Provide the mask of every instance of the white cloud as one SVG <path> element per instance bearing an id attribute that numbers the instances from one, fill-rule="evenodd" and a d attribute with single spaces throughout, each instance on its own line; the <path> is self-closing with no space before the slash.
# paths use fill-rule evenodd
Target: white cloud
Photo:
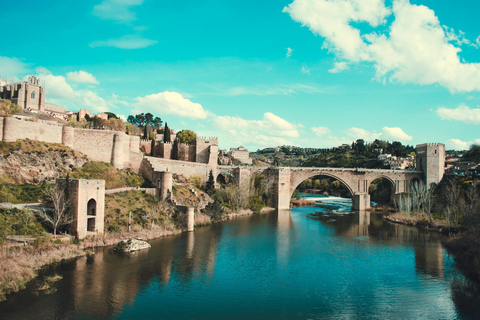
<path id="1" fill-rule="evenodd" d="M 345 130 L 344 133 L 349 137 L 353 139 L 363 139 L 367 141 L 373 141 L 376 139 L 382 139 L 392 141 L 401 141 L 403 142 L 408 141 L 412 141 L 413 137 L 405 133 L 401 128 L 397 127 L 383 127 L 381 133 L 374 132 L 376 131 L 371 132 L 361 128 L 352 127 L 352 128 Z"/>
<path id="2" fill-rule="evenodd" d="M 335 61 L 334 66 L 332 69 L 328 70 L 328 72 L 333 73 L 338 73 L 349 69 L 348 63 L 346 62 L 336 62 Z"/>
<path id="3" fill-rule="evenodd" d="M 391 141 L 410 141 L 414 138 L 411 136 L 406 134 L 401 128 L 397 127 L 383 127 L 382 130 L 383 130 L 382 139 L 388 140 Z"/>
<path id="4" fill-rule="evenodd" d="M 291 57 L 293 50 L 292 48 L 288 47 L 287 50 L 286 56 L 287 58 Z"/>
<path id="5" fill-rule="evenodd" d="M 372 141 L 376 139 L 380 139 L 381 133 L 371 132 L 361 128 L 352 127 L 352 128 L 345 130 L 344 133 L 351 138 L 355 140 L 356 139 L 363 139 L 367 141 Z"/>
<path id="6" fill-rule="evenodd" d="M 476 124 L 480 124 L 480 108 L 470 108 L 462 103 L 461 105 L 454 109 L 450 109 L 442 107 L 436 110 L 437 115 L 441 117 L 442 120 L 454 120 L 463 122 L 468 123 Z"/>
<path id="7" fill-rule="evenodd" d="M 5 81 L 8 76 L 9 80 L 13 77 L 19 77 L 15 79 L 21 78 L 25 74 L 29 72 L 29 66 L 21 60 L 16 58 L 12 58 L 4 56 L 0 56 L 0 72 Z"/>
<path id="8" fill-rule="evenodd" d="M 207 118 L 208 114 L 199 103 L 192 102 L 188 99 L 186 99 L 179 93 L 166 91 L 160 93 L 148 95 L 144 97 L 139 97 L 135 98 L 136 101 L 133 105 L 135 112 L 150 112 L 154 114 L 169 115 L 173 115 L 195 119 L 203 119 Z"/>
<path id="9" fill-rule="evenodd" d="M 297 126 L 280 117 L 270 112 L 266 112 L 261 120 L 248 120 L 234 116 L 216 116 L 213 120 L 213 127 L 220 131 L 219 135 L 224 141 L 228 141 L 230 145 L 247 145 L 259 147 L 293 144 L 287 139 L 300 137 Z"/>
<path id="10" fill-rule="evenodd" d="M 104 112 L 116 107 L 114 105 L 108 102 L 99 96 L 94 92 L 90 90 L 74 90 L 67 81 L 65 77 L 54 75 L 46 68 L 41 67 L 36 69 L 39 78 L 45 83 L 45 87 L 47 102 L 63 105 L 72 110 L 72 108 L 87 108 L 94 112 Z"/>
<path id="11" fill-rule="evenodd" d="M 121 23 L 125 23 L 133 21 L 137 19 L 135 13 L 131 9 L 132 7 L 141 5 L 144 0 L 104 0 L 99 4 L 94 6 L 93 15 L 102 19 L 107 20 L 112 20 Z"/>
<path id="12" fill-rule="evenodd" d="M 366 51 L 366 45 L 362 39 L 359 30 L 351 26 L 349 22 L 368 22 L 371 26 L 375 27 L 382 23 L 389 12 L 386 8 L 382 0 L 373 0 L 369 1 L 361 0 L 296 0 L 282 10 L 287 13 L 296 21 L 301 22 L 303 26 L 307 26 L 313 33 L 322 35 L 327 41 L 326 46 L 337 52 L 347 59 L 353 61 L 359 61 L 368 59 L 368 54 Z"/>
<path id="13" fill-rule="evenodd" d="M 307 64 L 303 64 L 301 70 L 302 73 L 306 74 L 310 74 L 310 69 L 305 65 Z"/>
<path id="14" fill-rule="evenodd" d="M 85 71 L 81 70 L 80 71 L 76 71 L 67 73 L 67 79 L 70 81 L 79 83 L 92 84 L 99 84 L 98 80 L 91 74 Z"/>
<path id="15" fill-rule="evenodd" d="M 392 9 L 395 19 L 390 25 L 387 34 L 378 30 L 368 34 L 361 34 L 360 29 L 351 26 L 352 22 L 367 22 L 374 28 L 383 23 L 390 12 L 385 6 L 383 0 L 366 1 L 362 0 L 295 0 L 288 7 L 283 8 L 293 19 L 309 27 L 312 32 L 325 38 L 324 47 L 335 53 L 338 57 L 353 63 L 364 61 L 371 61 L 376 71 L 377 79 L 396 81 L 403 83 L 414 83 L 422 85 L 439 84 L 453 92 L 464 92 L 480 90 L 480 63 L 462 63 L 458 55 L 461 49 L 453 45 L 452 41 L 458 44 L 467 43 L 463 34 L 457 35 L 447 28 L 447 35 L 435 15 L 434 11 L 424 6 L 411 5 L 407 0 L 394 0 Z"/>
<path id="16" fill-rule="evenodd" d="M 148 47 L 154 45 L 158 43 L 158 41 L 145 38 L 139 35 L 127 35 L 116 39 L 110 39 L 102 41 L 94 41 L 88 45 L 93 48 L 100 47 L 113 47 L 123 49 L 139 49 Z"/>
<path id="17" fill-rule="evenodd" d="M 331 132 L 331 130 L 329 128 L 325 127 L 312 127 L 311 130 L 319 137 L 321 137 Z"/>
<path id="18" fill-rule="evenodd" d="M 480 144 L 480 139 L 475 139 L 474 141 L 466 142 L 463 141 L 458 139 L 450 139 L 446 141 L 446 149 L 449 150 L 468 150 L 472 144 Z"/>

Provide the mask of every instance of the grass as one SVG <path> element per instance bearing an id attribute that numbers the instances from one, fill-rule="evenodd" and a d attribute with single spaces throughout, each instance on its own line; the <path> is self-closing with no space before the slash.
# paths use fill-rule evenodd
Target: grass
<path id="1" fill-rule="evenodd" d="M 112 165 L 108 163 L 91 161 L 85 164 L 83 167 L 74 169 L 70 175 L 70 179 L 100 179 L 106 181 L 106 189 L 109 189 L 125 187 L 139 187 L 146 184 L 146 182 L 144 178 L 134 173 L 117 169 Z"/>
<path id="2" fill-rule="evenodd" d="M 61 144 L 57 143 L 49 143 L 32 140 L 26 139 L 24 140 L 18 140 L 14 142 L 10 142 L 0 141 L 0 154 L 8 154 L 20 150 L 25 153 L 33 153 L 31 152 L 40 153 L 45 153 L 51 151 L 55 151 L 72 152 L 75 156 L 80 157 L 84 157 L 86 156 L 77 151 L 75 151 Z"/>
<path id="3" fill-rule="evenodd" d="M 18 291 L 25 288 L 26 284 L 31 280 L 37 276 L 37 271 L 43 266 L 63 260 L 85 255 L 85 251 L 82 250 L 77 246 L 69 244 L 63 244 L 57 245 L 53 244 L 49 244 L 38 248 L 30 246 L 24 247 L 10 247 L 2 246 L 0 253 L 0 301 L 5 300 L 7 294 Z"/>

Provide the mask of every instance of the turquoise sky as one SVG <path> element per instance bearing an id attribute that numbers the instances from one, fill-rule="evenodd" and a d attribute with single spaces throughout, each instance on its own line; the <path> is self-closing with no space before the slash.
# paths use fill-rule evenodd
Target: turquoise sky
<path id="1" fill-rule="evenodd" d="M 29 74 L 39 75 L 47 90 L 47 102 L 65 105 L 72 111 L 84 107 L 96 112 L 108 110 L 124 116 L 140 112 L 150 112 L 160 117 L 175 129 L 192 129 L 202 136 L 218 136 L 221 149 L 243 145 L 250 149 L 287 144 L 308 147 L 332 147 L 361 138 L 371 141 L 376 138 L 412 144 L 431 142 L 446 143 L 448 149 L 466 149 L 473 143 L 480 143 L 480 35 L 479 2 L 475 0 L 436 1 L 376 0 L 204 1 L 114 0 L 77 1 L 26 0 L 21 2 L 4 1 L 0 15 L 4 31 L 0 48 L 0 73 L 4 79 L 19 79 Z"/>

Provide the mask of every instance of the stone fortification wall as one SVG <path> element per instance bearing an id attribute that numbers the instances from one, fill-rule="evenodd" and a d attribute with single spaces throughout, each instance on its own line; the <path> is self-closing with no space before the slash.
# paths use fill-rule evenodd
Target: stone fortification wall
<path id="1" fill-rule="evenodd" d="M 75 128 L 21 120 L 10 117 L 0 118 L 0 141 L 12 142 L 17 140 L 28 139 L 52 143 L 60 143 L 73 149 L 79 151 L 88 156 L 91 160 L 105 162 L 113 164 L 116 168 L 131 168 L 132 170 L 139 169 L 142 156 L 139 150 L 140 144 L 140 139 L 135 136 L 129 136 L 122 132 L 102 130 L 80 129 Z"/>
<path id="2" fill-rule="evenodd" d="M 139 171 L 141 175 L 153 182 L 154 182 L 159 178 L 155 175 L 161 172 L 170 172 L 174 174 L 184 175 L 185 177 L 197 176 L 201 177 L 202 181 L 206 181 L 208 178 L 208 176 L 211 169 L 215 177 L 216 175 L 217 167 L 201 163 L 173 160 L 165 159 L 154 157 L 144 157 Z"/>
<path id="3" fill-rule="evenodd" d="M 173 145 L 171 142 L 166 142 L 168 143 L 161 142 L 156 145 L 157 149 L 158 152 L 156 154 L 158 157 L 166 159 L 172 159 L 173 155 L 172 153 Z"/>
<path id="4" fill-rule="evenodd" d="M 152 146 L 152 142 L 149 140 L 141 139 L 139 143 L 140 143 L 140 150 L 141 150 L 147 155 L 151 155 Z"/>
<path id="5" fill-rule="evenodd" d="M 195 162 L 195 146 L 183 143 L 179 143 L 178 146 L 178 152 L 177 159 L 181 161 L 184 161 Z"/>
<path id="6" fill-rule="evenodd" d="M 35 140 L 52 143 L 62 143 L 62 126 L 49 125 L 38 122 L 18 120 L 12 117 L 4 117 L 6 118 L 1 118 L 3 123 L 3 130 L 2 141 L 11 142 L 22 139 L 26 139 Z"/>

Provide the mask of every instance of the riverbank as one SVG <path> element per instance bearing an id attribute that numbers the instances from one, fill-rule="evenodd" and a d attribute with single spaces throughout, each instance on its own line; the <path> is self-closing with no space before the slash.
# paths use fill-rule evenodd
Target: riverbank
<path id="1" fill-rule="evenodd" d="M 425 229 L 447 235 L 451 233 L 456 233 L 457 229 L 448 226 L 447 222 L 442 220 L 435 220 L 431 224 L 426 214 L 414 214 L 408 215 L 401 213 L 384 213 L 384 219 L 390 222 L 395 223 L 407 225 Z"/>
<path id="2" fill-rule="evenodd" d="M 37 246 L 0 246 L 0 301 L 6 300 L 6 295 L 17 292 L 25 288 L 28 282 L 36 278 L 40 269 L 44 267 L 52 264 L 86 255 L 89 251 L 99 247 L 112 246 L 121 241 L 129 238 L 133 238 L 145 240 L 150 240 L 182 233 L 184 230 L 177 229 L 172 226 L 164 227 L 154 225 L 151 230 L 137 228 L 135 226 L 131 232 L 121 232 L 117 233 L 111 232 L 87 237 L 76 244 L 70 242 L 37 244 Z M 226 219 L 255 214 L 252 210 L 248 209 L 241 209 L 241 210 L 228 213 Z M 214 223 L 214 221 L 207 221 L 205 214 L 198 214 L 198 219 L 196 216 L 195 226 L 198 227 Z M 274 208 L 264 207 L 259 214 L 264 214 L 275 210 Z"/>

